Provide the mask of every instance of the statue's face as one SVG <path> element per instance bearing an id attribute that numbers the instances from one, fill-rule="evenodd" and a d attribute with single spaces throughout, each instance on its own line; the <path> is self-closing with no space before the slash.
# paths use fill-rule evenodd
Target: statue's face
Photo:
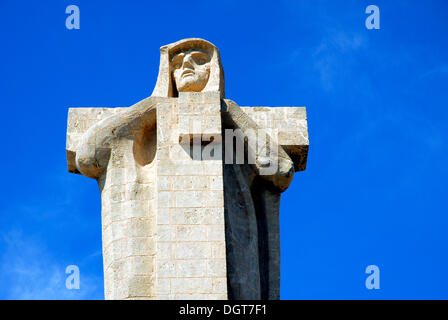
<path id="1" fill-rule="evenodd" d="M 210 73 L 210 61 L 211 59 L 209 55 L 200 49 L 193 49 L 176 54 L 171 61 L 171 68 L 178 92 L 199 92 L 204 89 L 208 81 Z"/>

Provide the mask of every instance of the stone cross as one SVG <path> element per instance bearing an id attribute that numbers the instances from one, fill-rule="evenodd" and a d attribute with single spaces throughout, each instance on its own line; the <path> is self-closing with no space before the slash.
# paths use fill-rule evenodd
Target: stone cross
<path id="1" fill-rule="evenodd" d="M 187 39 L 162 47 L 158 80 L 153 95 L 128 108 L 70 108 L 68 116 L 67 147 L 68 170 L 97 180 L 101 194 L 105 299 L 279 299 L 280 263 L 279 212 L 280 194 L 290 185 L 294 172 L 305 169 L 309 143 L 305 107 L 240 107 L 232 101 L 225 99 L 223 72 L 218 50 L 208 41 L 196 39 Z M 250 133 L 267 132 L 263 143 L 258 142 L 251 150 Z M 245 150 L 244 156 L 238 160 L 238 145 Z"/>

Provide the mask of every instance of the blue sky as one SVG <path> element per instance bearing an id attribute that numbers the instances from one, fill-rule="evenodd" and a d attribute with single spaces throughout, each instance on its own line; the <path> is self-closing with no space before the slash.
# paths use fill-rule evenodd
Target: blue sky
<path id="1" fill-rule="evenodd" d="M 101 240 L 100 195 L 95 181 L 68 173 L 66 168 L 65 143 L 67 113 L 69 106 L 104 107 L 129 106 L 151 94 L 157 75 L 160 46 L 188 37 L 201 37 L 213 42 L 220 50 L 226 76 L 226 96 L 242 106 L 307 106 L 310 145 L 307 171 L 296 174 L 292 185 L 281 198 L 281 294 L 284 299 L 447 299 L 448 227 L 446 196 L 447 167 L 448 75 L 448 3 L 442 0 L 426 1 L 297 0 L 291 1 L 168 1 L 26 1 L 0 0 L 0 88 L 3 122 L 0 129 L 2 139 L 0 225 L 0 299 L 103 299 Z M 381 13 L 381 30 L 366 30 L 364 9 L 370 4 L 378 5 Z M 365 268 L 373 263 L 381 269 L 381 290 L 367 290 L 365 286 Z M 81 290 L 65 289 L 65 267 L 72 264 L 78 265 L 81 272 Z M 79 5 L 81 13 L 81 30 L 67 30 L 65 8 L 71 4 Z"/>

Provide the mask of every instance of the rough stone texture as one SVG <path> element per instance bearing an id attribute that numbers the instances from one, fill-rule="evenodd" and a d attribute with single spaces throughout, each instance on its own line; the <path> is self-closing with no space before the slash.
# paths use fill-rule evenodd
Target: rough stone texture
<path id="1" fill-rule="evenodd" d="M 289 185 L 295 171 L 305 170 L 308 147 L 307 125 L 305 108 L 289 107 L 240 107 L 232 101 L 224 99 L 224 78 L 218 50 L 211 44 L 201 39 L 187 39 L 161 48 L 161 57 L 159 77 L 152 96 L 128 108 L 70 108 L 68 117 L 67 152 L 68 170 L 97 180 L 101 194 L 105 299 L 279 299 L 280 261 L 279 213 L 280 195 Z M 244 134 L 265 129 L 269 130 L 263 150 L 276 155 L 275 171 L 265 174 L 267 160 L 259 149 L 255 150 L 253 162 L 238 164 L 232 157 L 232 164 L 224 160 L 229 153 L 226 132 L 240 129 Z M 244 139 L 236 135 L 235 146 Z M 246 148 L 245 158 L 249 159 L 250 155 Z"/>
<path id="2" fill-rule="evenodd" d="M 223 183 L 223 165 L 221 160 L 201 160 L 201 143 L 197 144 L 199 150 L 195 154 L 191 142 L 196 138 L 200 139 L 202 134 L 210 134 L 219 140 L 221 136 L 220 105 L 220 96 L 214 93 L 181 93 L 178 99 L 171 98 L 171 103 L 157 105 L 157 177 L 158 213 L 157 217 L 158 245 L 164 248 L 166 254 L 156 256 L 156 272 L 158 279 L 159 299 L 184 299 L 186 294 L 195 294 L 190 298 L 199 297 L 205 299 L 226 298 L 226 286 L 213 286 L 213 283 L 226 283 L 226 258 L 224 252 L 212 252 L 213 247 L 225 247 Z M 219 143 L 218 148 L 222 148 Z"/>

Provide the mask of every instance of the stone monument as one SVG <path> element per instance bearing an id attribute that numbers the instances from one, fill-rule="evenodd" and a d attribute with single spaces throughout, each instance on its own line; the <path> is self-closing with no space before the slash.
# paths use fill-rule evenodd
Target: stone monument
<path id="1" fill-rule="evenodd" d="M 309 143 L 305 107 L 240 107 L 234 102 L 225 98 L 223 70 L 218 49 L 208 41 L 195 38 L 183 40 L 161 47 L 158 79 L 152 95 L 130 107 L 118 108 L 69 108 L 66 151 L 69 171 L 96 179 L 101 193 L 105 299 L 280 299 L 280 252 L 279 219 L 280 195 L 289 186 L 295 171 L 305 170 Z"/>

